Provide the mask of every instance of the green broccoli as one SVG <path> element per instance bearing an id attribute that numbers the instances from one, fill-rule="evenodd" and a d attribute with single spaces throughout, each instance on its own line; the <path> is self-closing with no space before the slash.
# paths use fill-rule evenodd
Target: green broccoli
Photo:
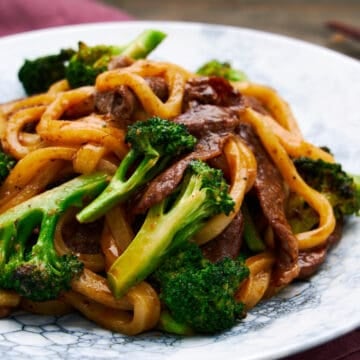
<path id="1" fill-rule="evenodd" d="M 33 60 L 25 60 L 18 73 L 18 77 L 28 95 L 44 92 L 56 81 L 66 78 L 72 88 L 88 85 L 93 85 L 98 74 L 107 70 L 107 66 L 112 57 L 121 54 L 135 59 L 144 58 L 167 36 L 164 33 L 156 30 L 145 30 L 135 39 L 127 45 L 122 47 L 118 46 L 103 45 L 89 46 L 83 42 L 79 42 L 77 51 L 70 49 L 62 49 L 59 53 L 40 57 Z"/>
<path id="2" fill-rule="evenodd" d="M 198 245 L 194 243 L 189 241 L 185 241 L 182 245 L 170 252 L 163 262 L 151 275 L 151 279 L 157 284 L 162 284 L 166 283 L 179 274 L 184 272 L 190 269 L 196 269 L 198 270 L 204 267 L 209 262 L 203 255 Z"/>
<path id="3" fill-rule="evenodd" d="M 92 46 L 88 46 L 83 42 L 79 42 L 79 47 L 77 52 L 70 60 L 66 70 L 66 78 L 72 88 L 88 85 L 93 85 L 97 76 L 101 73 L 107 70 L 108 63 L 109 63 L 113 56 L 120 55 L 128 56 L 134 59 L 144 58 L 153 50 L 157 47 L 160 42 L 167 36 L 162 32 L 155 30 L 147 30 L 142 33 L 128 45 L 124 47 L 102 45 Z"/>
<path id="4" fill-rule="evenodd" d="M 333 208 L 336 218 L 341 218 L 352 214 L 359 215 L 360 211 L 360 182 L 358 177 L 353 177 L 345 172 L 339 163 L 329 163 L 320 159 L 316 160 L 304 157 L 301 157 L 294 160 L 295 167 L 306 183 L 324 195 L 329 201 Z M 291 193 L 288 202 L 287 218 L 295 233 L 309 230 L 316 226 L 319 220 L 318 215 L 299 195 Z"/>
<path id="5" fill-rule="evenodd" d="M 215 264 L 204 258 L 199 247 L 193 243 L 188 243 L 175 254 L 165 259 L 162 265 L 158 267 L 152 275 L 153 280 L 160 289 L 160 297 L 166 308 L 160 322 L 161 329 L 183 335 L 191 334 L 191 330 L 200 333 L 214 333 L 228 329 L 236 323 L 237 319 L 244 315 L 244 305 L 235 299 L 235 294 L 241 282 L 250 274 L 242 258 L 233 259 L 225 258 Z"/>
<path id="6" fill-rule="evenodd" d="M 319 216 L 317 212 L 311 207 L 308 204 L 301 196 L 293 192 L 292 191 L 289 195 L 286 206 L 286 216 L 289 223 L 292 229 L 293 233 L 297 234 L 303 232 L 309 231 L 316 227 L 319 222 Z"/>
<path id="7" fill-rule="evenodd" d="M 329 163 L 322 160 L 313 160 L 309 158 L 302 157 L 294 160 L 294 163 L 299 173 L 305 181 L 309 185 L 327 197 L 334 209 L 335 215 L 339 216 L 344 215 L 359 214 L 360 208 L 360 189 L 359 182 L 356 182 L 356 179 L 343 171 L 341 165 L 336 163 Z"/>
<path id="8" fill-rule="evenodd" d="M 116 298 L 125 294 L 130 287 L 143 280 L 154 271 L 166 256 L 190 239 L 204 224 L 207 219 L 215 214 L 222 213 L 228 214 L 233 210 L 234 202 L 228 193 L 228 186 L 224 179 L 221 171 L 210 167 L 205 163 L 195 160 L 190 162 L 186 172 L 176 192 L 150 208 L 140 229 L 135 237 L 128 247 L 117 259 L 108 271 L 108 282 Z"/>
<path id="9" fill-rule="evenodd" d="M 13 157 L 6 153 L 0 148 L 0 186 L 9 174 L 10 170 L 15 166 L 16 162 L 16 161 Z"/>
<path id="10" fill-rule="evenodd" d="M 247 201 L 244 201 L 241 208 L 244 220 L 244 225 L 243 236 L 247 246 L 250 251 L 255 253 L 263 251 L 266 249 L 266 245 L 264 244 L 263 240 L 260 235 L 257 227 L 254 222 L 253 218 L 248 206 Z"/>
<path id="11" fill-rule="evenodd" d="M 55 82 L 65 78 L 65 71 L 67 63 L 74 54 L 76 52 L 71 49 L 62 49 L 59 54 L 49 55 L 32 60 L 25 60 L 18 73 L 18 77 L 22 84 L 27 94 L 30 95 L 47 91 L 50 86 Z"/>
<path id="12" fill-rule="evenodd" d="M 189 336 L 194 334 L 194 330 L 188 325 L 184 323 L 182 323 L 174 319 L 174 318 L 167 309 L 161 311 L 159 321 L 157 325 L 157 328 L 162 331 L 168 333 L 180 335 Z"/>
<path id="13" fill-rule="evenodd" d="M 113 56 L 121 54 L 121 47 L 103 45 L 89 46 L 83 42 L 78 42 L 78 49 L 75 55 L 70 60 L 65 73 L 66 78 L 68 81 L 71 88 L 75 88 L 87 85 L 93 85 L 97 76 L 101 73 L 107 70 L 107 65 Z"/>
<path id="14" fill-rule="evenodd" d="M 83 265 L 74 255 L 59 256 L 56 252 L 53 241 L 56 226 L 60 216 L 70 207 L 77 206 L 82 206 L 83 201 L 92 198 L 102 191 L 108 181 L 106 174 L 98 173 L 92 175 L 80 176 L 61 185 L 36 196 L 8 210 L 0 215 L 0 288 L 11 289 L 16 291 L 21 295 L 32 300 L 41 301 L 57 298 L 60 292 L 69 288 L 71 280 L 82 271 Z"/>
<path id="15" fill-rule="evenodd" d="M 136 60 L 146 58 L 149 54 L 152 51 L 165 39 L 166 35 L 165 33 L 158 30 L 149 29 L 144 31 L 136 38 L 132 41 L 122 50 L 121 55 L 128 56 Z"/>
<path id="16" fill-rule="evenodd" d="M 131 149 L 123 159 L 109 185 L 102 194 L 81 211 L 77 216 L 78 220 L 83 223 L 93 221 L 105 214 L 111 208 L 117 203 L 126 199 L 140 186 L 144 184 L 160 172 L 169 163 L 171 159 L 180 154 L 193 149 L 196 142 L 196 138 L 189 134 L 185 126 L 166 120 L 154 116 L 146 121 L 139 121 L 129 126 L 126 136 L 126 141 L 131 144 Z M 131 168 L 134 171 L 129 175 Z"/>
<path id="17" fill-rule="evenodd" d="M 221 62 L 217 60 L 211 60 L 200 67 L 196 72 L 197 74 L 207 76 L 217 76 L 222 77 L 230 81 L 245 81 L 248 79 L 246 75 L 242 71 L 234 69 L 228 62 Z"/>

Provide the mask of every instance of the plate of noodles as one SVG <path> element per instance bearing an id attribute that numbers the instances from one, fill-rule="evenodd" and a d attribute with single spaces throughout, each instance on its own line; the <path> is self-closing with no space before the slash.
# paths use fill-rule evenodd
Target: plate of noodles
<path id="1" fill-rule="evenodd" d="M 358 95 L 360 91 L 360 65 L 355 60 L 320 47 L 280 36 L 246 29 L 209 24 L 170 22 L 128 22 L 70 26 L 37 31 L 1 38 L 2 52 L 0 94 L 1 145 L 0 230 L 1 269 L 0 288 L 0 353 L 3 358 L 93 359 L 97 358 L 166 359 L 216 359 L 220 357 L 248 359 L 281 358 L 325 342 L 360 326 L 358 306 L 360 299 L 360 222 L 353 214 L 359 211 L 359 192 L 354 174 L 360 174 L 360 148 L 358 144 Z M 42 56 L 43 64 L 31 62 Z"/>

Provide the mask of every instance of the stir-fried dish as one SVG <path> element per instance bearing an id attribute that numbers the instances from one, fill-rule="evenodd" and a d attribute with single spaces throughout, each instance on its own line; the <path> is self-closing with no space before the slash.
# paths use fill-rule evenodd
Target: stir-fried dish
<path id="1" fill-rule="evenodd" d="M 233 327 L 259 302 L 275 295 L 293 281 L 310 277 L 319 269 L 331 247 L 339 241 L 347 215 L 358 215 L 360 207 L 359 179 L 346 173 L 336 161 L 328 148 L 316 146 L 305 139 L 288 105 L 273 89 L 253 82 L 226 62 L 211 60 L 194 73 L 174 63 L 146 59 L 147 55 L 166 37 L 161 31 L 147 30 L 126 46 L 90 45 L 80 42 L 78 49 L 63 49 L 59 53 L 25 61 L 18 76 L 29 96 L 0 105 L 1 142 L 0 169 L 0 315 L 4 317 L 19 309 L 41 314 L 61 315 L 76 310 L 99 325 L 116 332 L 132 335 L 155 329 L 177 334 L 214 333 Z"/>

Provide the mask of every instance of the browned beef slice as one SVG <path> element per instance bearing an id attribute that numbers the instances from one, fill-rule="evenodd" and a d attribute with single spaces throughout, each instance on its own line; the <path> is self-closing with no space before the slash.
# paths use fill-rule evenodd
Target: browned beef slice
<path id="1" fill-rule="evenodd" d="M 141 106 L 136 96 L 131 89 L 126 86 L 122 85 L 114 90 L 101 92 L 96 92 L 95 97 L 95 109 L 101 114 L 109 115 L 109 120 L 113 122 L 115 126 L 122 128 L 126 128 L 135 111 Z M 160 77 L 147 77 L 145 79 L 150 87 L 159 98 L 164 102 L 168 96 L 168 88 L 164 79 Z"/>
<path id="2" fill-rule="evenodd" d="M 164 102 L 168 99 L 169 94 L 169 90 L 166 82 L 162 77 L 158 77 L 152 76 L 154 77 L 145 77 L 145 79 L 149 86 L 158 98 Z"/>
<path id="3" fill-rule="evenodd" d="M 103 219 L 87 224 L 81 224 L 74 218 L 67 222 L 64 226 L 62 230 L 62 234 L 64 241 L 71 250 L 81 253 L 92 254 L 100 252 L 100 240 L 103 227 Z"/>
<path id="4" fill-rule="evenodd" d="M 133 205 L 132 211 L 135 213 L 143 213 L 155 204 L 160 202 L 174 191 L 179 184 L 190 161 L 196 159 L 205 161 L 220 155 L 224 143 L 228 137 L 227 135 L 221 135 L 213 133 L 208 133 L 207 135 L 202 137 L 198 142 L 193 152 L 176 162 L 150 182 L 140 199 L 137 203 Z"/>
<path id="5" fill-rule="evenodd" d="M 298 275 L 299 268 L 298 265 L 298 247 L 297 240 L 293 233 L 285 215 L 285 194 L 283 184 L 283 180 L 278 170 L 274 165 L 258 138 L 249 125 L 241 124 L 238 131 L 240 136 L 251 149 L 254 153 L 257 161 L 257 176 L 254 184 L 254 188 L 260 203 L 263 212 L 269 223 L 273 228 L 279 243 L 278 247 L 279 259 L 274 277 L 276 286 L 286 284 Z"/>
<path id="6" fill-rule="evenodd" d="M 114 125 L 121 128 L 125 128 L 133 114 L 135 110 L 138 105 L 136 97 L 132 91 L 126 86 L 121 85 L 115 90 L 100 92 L 96 92 L 95 99 L 95 106 L 97 111 L 102 114 L 107 114 L 110 120 L 114 122 Z"/>
<path id="7" fill-rule="evenodd" d="M 239 256 L 240 250 L 242 243 L 242 239 L 243 229 L 244 223 L 242 214 L 243 213 L 239 212 L 224 231 L 215 238 L 205 244 L 201 248 L 203 253 L 206 258 L 213 262 L 219 261 L 227 257 L 233 259 Z"/>
<path id="8" fill-rule="evenodd" d="M 209 104 L 228 107 L 229 106 L 236 106 L 241 104 L 242 98 L 241 94 L 233 88 L 229 81 L 221 77 L 210 76 L 212 77 L 198 77 L 190 79 L 185 86 L 183 105 L 184 110 L 196 106 L 203 104 Z"/>
<path id="9" fill-rule="evenodd" d="M 220 106 L 205 104 L 207 105 L 199 105 L 190 109 L 173 119 L 174 122 L 184 124 L 191 133 L 196 136 L 201 136 L 209 131 L 218 133 L 221 132 L 232 131 L 239 123 L 239 113 L 240 109 L 236 107 L 220 107 Z"/>

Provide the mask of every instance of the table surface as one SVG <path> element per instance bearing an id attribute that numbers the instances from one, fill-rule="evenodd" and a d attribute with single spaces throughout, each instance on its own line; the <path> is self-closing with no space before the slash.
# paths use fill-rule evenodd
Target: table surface
<path id="1" fill-rule="evenodd" d="M 147 20 L 196 21 L 245 27 L 277 33 L 301 39 L 337 50 L 360 60 L 360 41 L 356 42 L 337 35 L 326 27 L 325 23 L 330 20 L 340 21 L 353 26 L 360 27 L 360 0 L 224 0 L 220 1 L 216 0 L 165 0 L 101 0 L 105 3 L 121 8 L 138 19 Z"/>

